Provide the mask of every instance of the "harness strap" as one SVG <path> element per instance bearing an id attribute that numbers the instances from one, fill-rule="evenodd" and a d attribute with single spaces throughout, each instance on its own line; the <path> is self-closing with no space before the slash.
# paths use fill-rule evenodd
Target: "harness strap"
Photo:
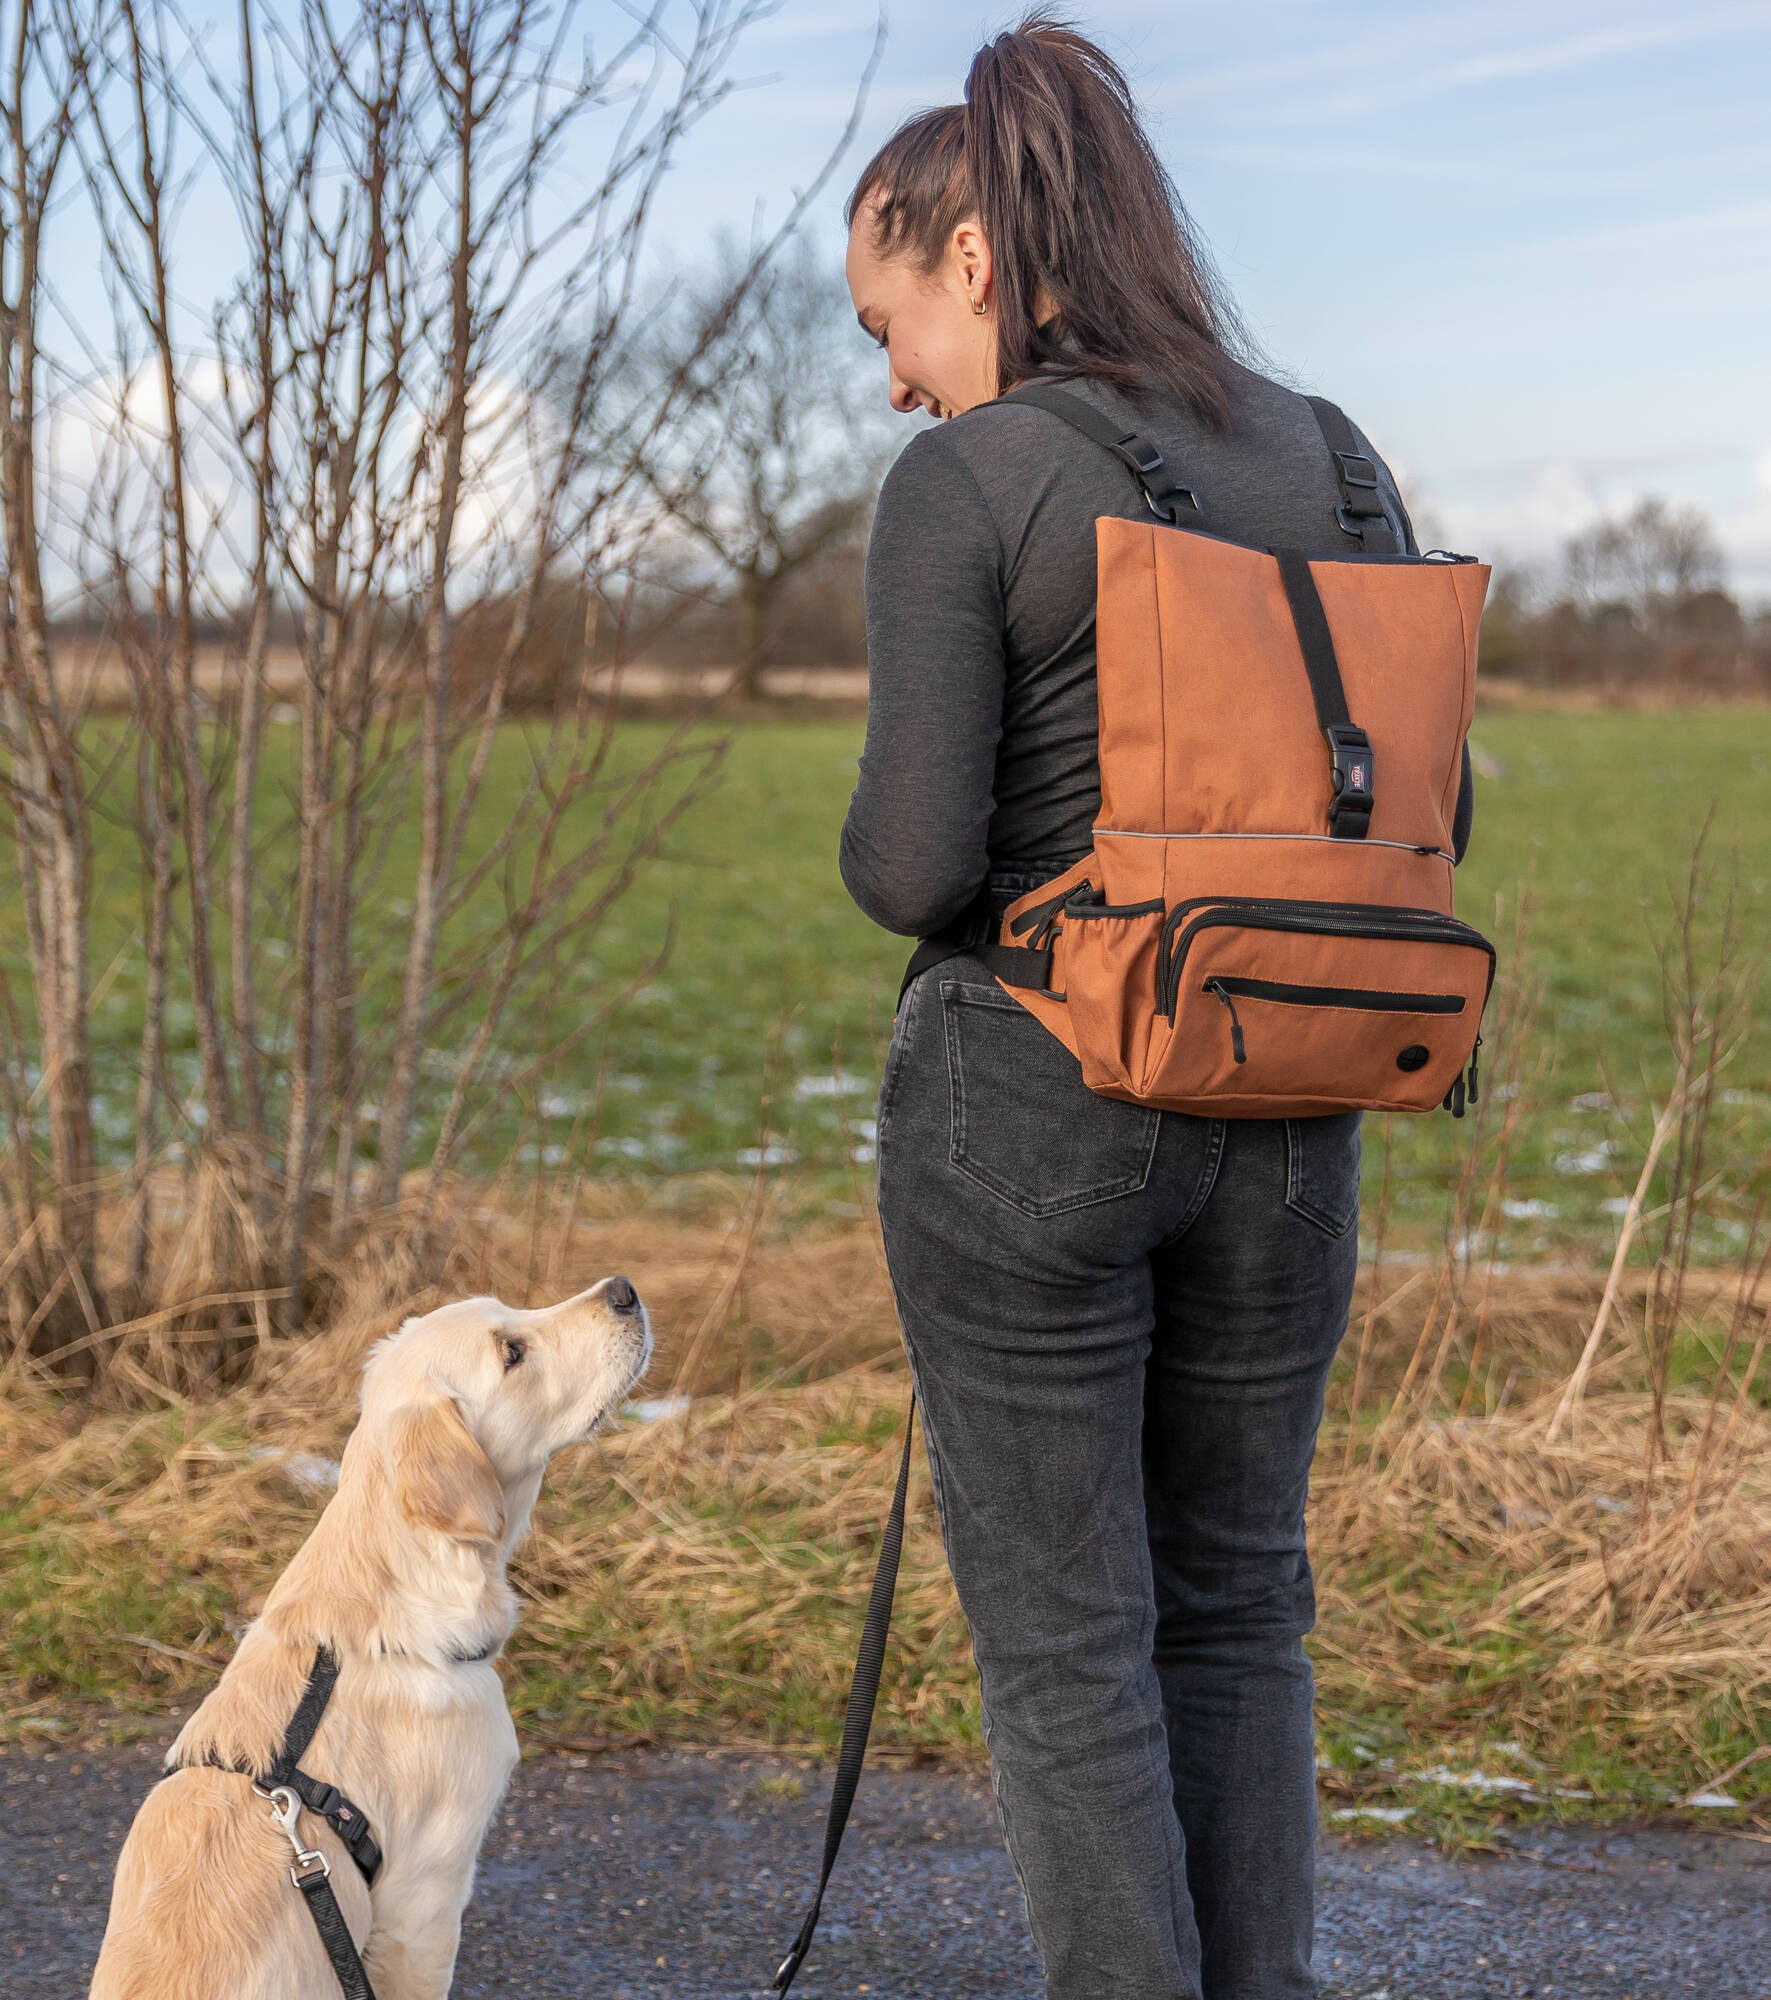
<path id="1" fill-rule="evenodd" d="M 366 1814 L 336 1788 L 297 1769 L 290 1769 L 272 1781 L 294 1791 L 308 1809 L 326 1820 L 339 1836 L 366 1883 L 372 1885 L 383 1859 Z"/>
<path id="2" fill-rule="evenodd" d="M 1343 498 L 1335 513 L 1340 527 L 1369 553 L 1400 553 L 1404 545 L 1382 497 L 1376 464 L 1361 447 L 1349 421 L 1338 406 L 1320 397 L 1307 397 L 1330 452 Z"/>
<path id="3" fill-rule="evenodd" d="M 335 1688 L 341 1670 L 336 1654 L 322 1641 L 282 1742 L 266 1773 L 240 1767 L 261 1797 L 284 1791 L 333 1826 L 367 1884 L 372 1885 L 384 1859 L 365 1813 L 337 1788 L 298 1768 L 299 1760 L 309 1748 Z M 303 1896 L 345 2000 L 376 2000 L 373 1990 L 330 1883 L 328 1866 L 321 1854 L 303 1849 L 294 1829 L 295 1806 L 290 1805 L 286 1820 L 280 1810 L 276 1816 L 298 1850 L 291 1878 Z"/>
<path id="4" fill-rule="evenodd" d="M 338 1659 L 330 1646 L 322 1642 L 317 1648 L 314 1661 L 296 1709 L 286 1730 L 283 1742 L 272 1764 L 269 1782 L 274 1785 L 284 1783 L 310 1745 L 337 1683 L 340 1670 Z"/>
<path id="5" fill-rule="evenodd" d="M 336 1654 L 323 1641 L 318 1647 L 306 1685 L 262 1789 L 285 1788 L 334 1827 L 366 1882 L 372 1884 L 383 1859 L 365 1814 L 336 1788 L 296 1768 L 314 1737 L 336 1685 L 340 1669 Z M 324 1863 L 310 1871 L 292 1871 L 292 1878 L 303 1896 L 345 2000 L 375 2000 L 373 1990 L 330 1883 Z"/>
<path id="6" fill-rule="evenodd" d="M 893 1499 L 883 1535 L 845 1715 L 843 1732 L 826 1824 L 821 1870 L 814 1898 L 791 1949 L 774 1976 L 772 1991 L 787 1993 L 812 1945 L 826 1889 L 838 1854 L 859 1781 L 879 1685 L 901 1553 L 915 1419 L 914 1393 L 907 1418 L 904 1446 Z"/>

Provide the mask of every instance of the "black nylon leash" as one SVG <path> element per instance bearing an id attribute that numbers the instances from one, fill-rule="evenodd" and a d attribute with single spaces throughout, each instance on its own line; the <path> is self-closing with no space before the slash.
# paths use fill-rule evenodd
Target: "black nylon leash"
<path id="1" fill-rule="evenodd" d="M 772 1991 L 786 1993 L 809 1952 L 858 1785 L 881 1676 L 902 1545 L 915 1418 L 915 1400 L 913 1394 L 906 1425 L 905 1441 L 893 1500 L 885 1526 L 845 1715 L 843 1732 L 826 1824 L 821 1869 L 814 1898 L 791 1948 L 774 1976 Z"/>

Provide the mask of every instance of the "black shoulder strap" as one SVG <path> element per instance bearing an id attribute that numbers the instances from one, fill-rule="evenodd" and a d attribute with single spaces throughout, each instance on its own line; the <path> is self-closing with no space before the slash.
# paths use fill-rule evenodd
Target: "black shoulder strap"
<path id="1" fill-rule="evenodd" d="M 1029 403 L 1055 415 L 1121 458 L 1138 478 L 1151 512 L 1169 525 L 1177 524 L 1184 509 L 1200 515 L 1201 505 L 1194 491 L 1174 480 L 1155 444 L 1143 434 L 1127 430 L 1084 398 L 1048 383 L 1033 382 L 1020 385 L 1001 399 Z"/>
<path id="2" fill-rule="evenodd" d="M 821 1870 L 814 1898 L 791 1949 L 774 1976 L 772 1991 L 787 1993 L 811 1947 L 826 1890 L 835 1863 L 857 1789 L 880 1680 L 902 1546 L 915 1411 L 913 1395 L 894 1497 L 885 1527 L 845 1715 L 843 1732 L 826 1824 Z"/>
<path id="3" fill-rule="evenodd" d="M 1320 397 L 1307 397 L 1330 452 L 1342 496 L 1335 514 L 1340 527 L 1369 553 L 1402 553 L 1402 539 L 1383 501 L 1376 463 L 1361 449 L 1352 426 L 1338 406 Z"/>

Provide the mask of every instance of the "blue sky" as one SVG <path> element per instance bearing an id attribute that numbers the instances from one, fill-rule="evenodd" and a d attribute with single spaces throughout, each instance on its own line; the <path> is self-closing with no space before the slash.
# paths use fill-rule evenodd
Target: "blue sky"
<path id="1" fill-rule="evenodd" d="M 1701 503 L 1720 530 L 1738 589 L 1771 597 L 1771 1 L 1674 7 L 1623 0 L 1458 5 L 1252 0 L 1232 9 L 1186 0 L 1112 0 L 1073 11 L 1130 71 L 1165 159 L 1258 338 L 1289 379 L 1341 401 L 1381 445 L 1442 533 L 1481 553 L 1549 558 L 1569 531 L 1650 491 Z M 873 31 L 870 0 L 786 0 L 748 42 L 744 89 L 695 138 L 659 212 L 659 235 L 683 250 L 718 223 L 745 229 L 758 208 L 777 215 L 840 128 Z M 831 239 L 851 171 L 906 111 L 957 98 L 973 48 L 1019 12 L 945 0 L 888 0 L 890 37 L 860 139 L 819 210 Z"/>
<path id="2" fill-rule="evenodd" d="M 1451 5 L 1424 0 L 1245 0 L 1236 8 L 1185 0 L 1078 0 L 1073 16 L 1127 67 L 1171 171 L 1264 350 L 1287 380 L 1340 401 L 1388 454 L 1434 538 L 1489 556 L 1552 563 L 1565 535 L 1651 492 L 1701 504 L 1715 522 L 1741 593 L 1771 601 L 1771 0 L 1562 0 Z M 743 46 L 740 88 L 690 137 L 654 218 L 654 248 L 688 262 L 715 232 L 779 219 L 841 132 L 874 32 L 873 0 L 783 0 Z M 974 47 L 1020 12 L 964 0 L 887 0 L 890 35 L 860 135 L 813 212 L 821 236 L 838 248 L 842 194 L 871 150 L 908 111 L 958 98 Z M 52 273 L 79 318 L 99 309 L 91 233 L 70 220 L 50 246 Z M 194 197 L 216 223 L 195 233 L 219 264 L 233 255 L 228 204 L 212 186 Z M 619 0 L 581 0 L 583 18 L 607 41 L 632 14 Z M 220 43 L 232 41 L 228 0 L 192 0 Z M 190 296 L 212 296 L 211 278 L 185 266 Z"/>

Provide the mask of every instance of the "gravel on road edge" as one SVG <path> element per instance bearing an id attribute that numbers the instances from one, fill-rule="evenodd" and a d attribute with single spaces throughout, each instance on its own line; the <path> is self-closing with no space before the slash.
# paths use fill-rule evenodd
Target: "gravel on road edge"
<path id="1" fill-rule="evenodd" d="M 598 1758 L 547 1756 L 523 1764 L 486 1843 L 453 1987 L 458 2000 L 728 2000 L 763 1993 L 796 1930 L 812 1884 L 829 1776 L 762 1756 L 664 1750 Z M 1719 1835 L 1660 1829 L 1523 1831 L 1507 1857 L 1450 1862 L 1417 1842 L 1323 1840 L 1317 1962 L 1327 2000 L 1771 2000 L 1771 1848 Z M 983 1774 L 927 1769 L 868 1773 L 812 1956 L 794 1989 L 800 2000 L 965 2000 L 972 1995 L 1037 2000 L 1041 1985 L 1012 1869 L 997 1837 Z M 162 1753 L 158 1744 L 96 1750 L 0 1751 L 0 1993 L 7 2000 L 65 2000 L 84 1991 L 103 1928 L 115 1852 Z"/>

